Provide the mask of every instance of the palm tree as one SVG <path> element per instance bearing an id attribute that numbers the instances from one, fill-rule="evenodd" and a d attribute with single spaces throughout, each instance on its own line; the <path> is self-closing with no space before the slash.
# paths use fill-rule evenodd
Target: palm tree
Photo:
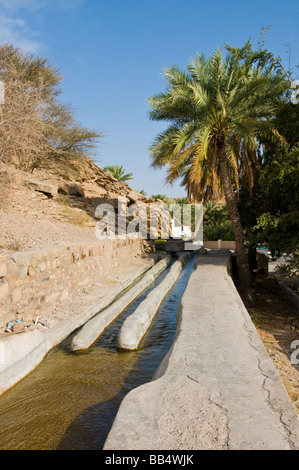
<path id="1" fill-rule="evenodd" d="M 227 210 L 225 206 L 217 206 L 215 202 L 208 201 L 205 207 L 204 220 L 205 224 L 211 227 L 216 227 L 228 221 L 228 215 Z"/>
<path id="2" fill-rule="evenodd" d="M 167 199 L 167 196 L 163 194 L 157 194 L 155 195 L 151 195 L 151 198 L 155 200 L 159 200 L 158 199 L 163 201 L 163 200 Z"/>
<path id="3" fill-rule="evenodd" d="M 123 181 L 124 182 L 133 179 L 133 173 L 125 173 L 125 168 L 124 170 L 123 166 L 111 165 L 112 166 L 107 166 L 103 168 L 104 171 L 108 173 L 119 181 Z"/>
<path id="4" fill-rule="evenodd" d="M 175 66 L 166 69 L 164 75 L 168 83 L 165 92 L 155 95 L 149 99 L 151 108 L 149 115 L 152 120 L 170 121 L 169 127 L 157 136 L 150 148 L 153 167 L 168 166 L 167 182 L 171 183 L 178 178 L 183 177 L 183 181 L 188 190 L 188 197 L 205 205 L 208 200 L 216 200 L 223 192 L 235 236 L 238 272 L 240 283 L 245 289 L 249 289 L 251 278 L 240 219 L 235 196 L 238 192 L 240 174 L 246 174 L 251 185 L 253 180 L 253 165 L 259 163 L 260 154 L 258 138 L 262 135 L 275 133 L 270 118 L 273 114 L 274 102 L 281 94 L 287 85 L 281 74 L 275 71 L 275 62 L 270 60 L 265 51 L 254 55 L 249 40 L 242 49 L 228 48 L 227 56 L 224 60 L 220 51 L 216 51 L 207 59 L 202 55 L 198 55 L 189 63 L 187 73 Z"/>

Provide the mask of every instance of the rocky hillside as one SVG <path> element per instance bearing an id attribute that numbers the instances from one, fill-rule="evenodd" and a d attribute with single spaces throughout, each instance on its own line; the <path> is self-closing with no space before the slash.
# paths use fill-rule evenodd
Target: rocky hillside
<path id="1" fill-rule="evenodd" d="M 25 172 L 0 162 L 0 179 L 1 183 L 0 206 L 0 221 L 1 225 L 0 240 L 0 252 L 25 251 L 60 245 L 73 244 L 79 241 L 96 240 L 95 229 L 97 221 L 95 217 L 95 210 L 98 205 L 105 202 L 117 207 L 118 196 L 124 197 L 128 208 L 133 203 L 147 207 L 155 202 L 136 191 L 130 189 L 127 183 L 120 182 L 105 172 L 90 160 L 86 160 L 76 179 L 66 178 L 57 174 L 37 169 L 30 173 Z M 165 217 L 167 220 L 169 214 L 165 213 Z"/>

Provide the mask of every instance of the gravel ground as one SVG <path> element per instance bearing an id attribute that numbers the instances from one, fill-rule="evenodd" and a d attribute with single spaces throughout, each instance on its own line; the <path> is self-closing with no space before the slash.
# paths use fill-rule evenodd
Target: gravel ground
<path id="1" fill-rule="evenodd" d="M 13 188 L 14 192 L 10 194 L 4 203 L 0 204 L 0 221 L 1 225 L 0 242 L 0 254 L 7 253 L 13 251 L 26 251 L 42 249 L 54 246 L 70 244 L 87 241 L 97 241 L 93 224 L 87 225 L 86 220 L 88 220 L 87 216 L 82 210 L 64 206 L 55 200 L 49 198 L 41 193 L 21 188 Z M 78 222 L 82 221 L 82 225 L 75 225 L 67 220 L 71 214 L 79 215 Z"/>

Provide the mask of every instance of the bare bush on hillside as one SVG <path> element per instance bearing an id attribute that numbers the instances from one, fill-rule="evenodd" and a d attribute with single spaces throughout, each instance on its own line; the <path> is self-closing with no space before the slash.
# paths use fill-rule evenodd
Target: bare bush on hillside
<path id="1" fill-rule="evenodd" d="M 0 75 L 5 77 L 5 103 L 2 107 L 2 123 L 0 127 L 0 149 L 1 159 L 4 163 L 11 164 L 24 170 L 30 170 L 39 154 L 44 153 L 46 148 L 46 140 L 44 135 L 45 125 L 42 118 L 41 110 L 44 104 L 41 87 L 30 85 L 13 63 L 6 64 L 5 72 Z"/>
<path id="2" fill-rule="evenodd" d="M 76 121 L 71 106 L 62 103 L 58 98 L 61 92 L 59 87 L 62 80 L 59 70 L 50 65 L 47 60 L 34 55 L 26 55 L 19 49 L 8 45 L 0 46 L 0 80 L 4 83 L 5 91 L 5 102 L 2 108 L 3 119 L 0 125 L 0 160 L 7 164 L 11 164 L 20 169 L 31 172 L 34 168 L 44 168 L 52 170 L 58 174 L 63 173 L 65 177 L 70 172 L 73 176 L 78 172 L 77 167 L 88 165 L 87 160 L 95 146 L 100 134 L 84 127 Z"/>

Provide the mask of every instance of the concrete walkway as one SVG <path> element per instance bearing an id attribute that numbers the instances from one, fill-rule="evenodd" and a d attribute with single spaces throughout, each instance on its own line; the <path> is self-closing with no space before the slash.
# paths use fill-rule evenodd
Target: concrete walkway
<path id="1" fill-rule="evenodd" d="M 212 251 L 206 256 L 200 255 L 196 263 L 197 268 L 191 276 L 183 297 L 178 314 L 177 332 L 171 349 L 156 373 L 153 381 L 131 391 L 123 401 L 104 446 L 104 450 L 171 450 L 200 449 L 225 450 L 299 449 L 299 423 L 296 411 L 276 370 L 227 272 L 228 252 Z"/>

